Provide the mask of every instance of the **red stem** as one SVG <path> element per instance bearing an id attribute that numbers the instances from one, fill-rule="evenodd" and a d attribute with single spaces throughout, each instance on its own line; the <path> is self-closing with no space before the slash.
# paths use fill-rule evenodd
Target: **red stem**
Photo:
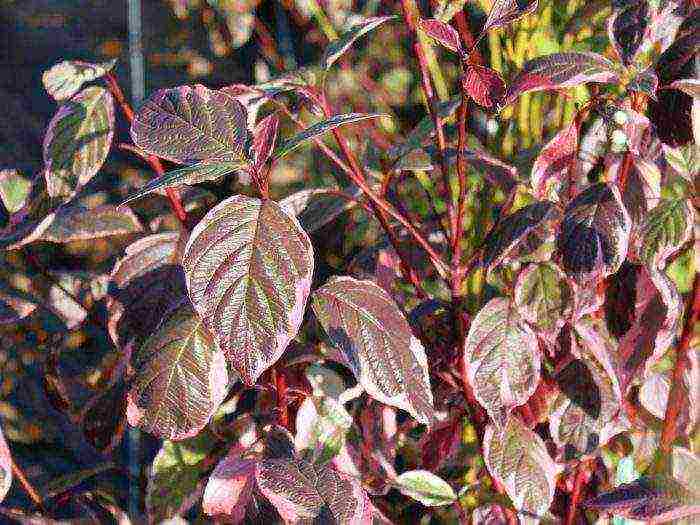
<path id="1" fill-rule="evenodd" d="M 287 384 L 283 369 L 278 370 L 274 367 L 271 373 L 276 392 L 276 402 L 278 414 L 278 424 L 289 430 L 289 416 L 287 402 Z"/>
<path id="2" fill-rule="evenodd" d="M 574 482 L 574 486 L 571 494 L 571 498 L 566 520 L 565 525 L 574 525 L 577 513 L 577 509 L 585 484 L 586 473 L 587 475 L 586 463 L 582 462 L 578 467 Z"/>

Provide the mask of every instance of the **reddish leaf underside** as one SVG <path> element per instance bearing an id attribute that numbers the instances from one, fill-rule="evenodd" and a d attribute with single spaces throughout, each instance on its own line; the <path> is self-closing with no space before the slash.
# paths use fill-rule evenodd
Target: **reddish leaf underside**
<path id="1" fill-rule="evenodd" d="M 419 23 L 420 29 L 444 47 L 453 52 L 461 54 L 462 52 L 462 47 L 459 34 L 453 27 L 446 23 L 436 19 L 422 19 Z"/>
<path id="2" fill-rule="evenodd" d="M 496 71 L 490 68 L 474 64 L 467 64 L 465 67 L 465 74 L 462 80 L 462 89 L 480 105 L 487 108 L 491 108 L 499 104 L 506 91 L 506 86 L 504 81 Z"/>

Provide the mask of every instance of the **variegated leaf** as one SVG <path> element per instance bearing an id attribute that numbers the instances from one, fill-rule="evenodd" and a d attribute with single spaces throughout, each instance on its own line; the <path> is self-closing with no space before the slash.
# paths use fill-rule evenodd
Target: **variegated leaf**
<path id="1" fill-rule="evenodd" d="M 643 40 L 647 26 L 651 18 L 649 2 L 645 0 L 620 0 L 614 5 L 616 9 L 608 22 L 608 34 L 620 61 L 627 65 L 632 63 Z"/>
<path id="2" fill-rule="evenodd" d="M 345 441 L 345 434 L 352 424 L 352 417 L 338 400 L 328 397 L 309 396 L 302 403 L 297 412 L 296 425 L 297 433 L 295 437 L 295 447 L 301 453 L 303 458 L 314 463 L 327 463 L 339 452 Z"/>
<path id="3" fill-rule="evenodd" d="M 556 265 L 550 262 L 528 265 L 519 275 L 515 285 L 514 296 L 515 303 L 521 316 L 544 334 L 551 336 L 555 336 L 563 325 L 570 317 L 572 313 L 573 291 L 565 275 Z"/>
<path id="4" fill-rule="evenodd" d="M 567 207 L 558 237 L 558 249 L 561 255 L 562 265 L 569 276 L 579 280 L 596 279 L 615 273 L 626 258 L 631 226 L 631 220 L 623 204 L 618 187 L 604 183 L 599 183 L 591 186 L 578 195 Z"/>
<path id="5" fill-rule="evenodd" d="M 663 144 L 664 157 L 667 163 L 675 172 L 686 180 L 692 182 L 694 178 L 700 174 L 700 145 L 691 142 L 685 145 L 674 148 Z"/>
<path id="6" fill-rule="evenodd" d="M 0 169 L 0 199 L 6 210 L 11 214 L 18 212 L 25 206 L 32 190 L 32 182 L 26 178 L 16 169 Z"/>
<path id="7" fill-rule="evenodd" d="M 462 54 L 462 46 L 459 34 L 453 27 L 446 23 L 436 19 L 422 19 L 419 23 L 419 28 L 426 34 L 433 39 L 439 44 L 452 52 Z"/>
<path id="8" fill-rule="evenodd" d="M 72 97 L 80 90 L 85 83 L 98 79 L 111 71 L 116 63 L 116 59 L 99 63 L 92 63 L 80 61 L 63 61 L 56 64 L 42 74 L 42 81 L 45 89 L 50 96 L 60 103 Z"/>
<path id="9" fill-rule="evenodd" d="M 323 68 L 327 70 L 350 48 L 357 39 L 389 20 L 396 18 L 392 16 L 385 16 L 383 17 L 371 17 L 364 20 L 353 26 L 338 39 L 330 43 L 326 49 L 321 62 Z"/>
<path id="10" fill-rule="evenodd" d="M 255 486 L 255 476 L 257 461 L 253 459 L 247 459 L 241 456 L 242 451 L 238 446 L 234 446 L 225 458 L 218 463 L 208 480 L 204 492 L 202 504 L 204 513 L 210 516 L 221 517 L 235 523 L 242 523 L 246 515 L 246 508 L 253 499 L 253 493 Z"/>
<path id="11" fill-rule="evenodd" d="M 347 365 L 352 369 L 358 381 L 372 397 L 381 402 L 407 411 L 422 423 L 430 425 L 434 413 L 427 361 L 424 348 L 418 339 L 413 335 L 406 319 L 386 291 L 370 281 L 361 281 L 348 277 L 336 277 L 314 292 L 313 301 L 314 312 L 333 343 L 342 353 Z"/>
<path id="12" fill-rule="evenodd" d="M 228 358 L 246 384 L 253 384 L 261 374 L 280 357 L 300 326 L 309 292 L 314 264 L 311 242 L 295 217 L 287 213 L 276 202 L 237 195 L 225 200 L 209 211 L 192 232 L 182 258 L 190 299 Z"/>
<path id="13" fill-rule="evenodd" d="M 401 493 L 414 499 L 429 507 L 443 506 L 453 503 L 457 497 L 451 486 L 441 478 L 427 470 L 414 470 L 405 472 L 398 476 L 395 481 L 397 488 Z"/>
<path id="14" fill-rule="evenodd" d="M 631 218 L 634 226 L 646 218 L 648 211 L 659 204 L 661 191 L 661 174 L 659 168 L 652 162 L 639 158 L 635 158 L 627 174 L 627 180 L 622 195 L 623 203 Z M 620 160 L 609 167 L 609 172 L 619 172 L 620 165 L 624 161 Z"/>
<path id="15" fill-rule="evenodd" d="M 571 172 L 575 167 L 576 156 L 578 151 L 578 130 L 576 124 L 573 123 L 557 133 L 541 150 L 533 165 L 530 180 L 536 196 L 541 199 L 548 199 L 554 201 L 565 201 L 566 193 L 570 191 L 570 180 L 575 174 Z"/>
<path id="16" fill-rule="evenodd" d="M 473 319 L 465 342 L 464 357 L 468 378 L 477 399 L 499 426 L 504 424 L 507 416 L 512 409 L 526 402 L 536 389 L 540 376 L 540 355 L 535 334 L 525 323 L 511 302 L 503 298 L 494 298 L 489 301 Z"/>
<path id="17" fill-rule="evenodd" d="M 143 228 L 138 219 L 130 210 L 118 210 L 114 205 L 104 205 L 89 209 L 76 206 L 72 206 L 58 210 L 53 221 L 41 235 L 40 240 L 59 243 L 65 243 L 80 240 L 86 240 L 142 232 Z"/>
<path id="18" fill-rule="evenodd" d="M 634 249 L 640 261 L 654 269 L 663 269 L 669 257 L 678 251 L 690 238 L 692 231 L 694 216 L 693 210 L 689 202 L 683 199 L 669 200 L 664 199 L 645 216 L 634 239 Z"/>
<path id="19" fill-rule="evenodd" d="M 331 222 L 343 213 L 356 205 L 353 201 L 340 197 L 331 190 L 323 188 L 301 190 L 286 197 L 279 202 L 280 207 L 289 214 L 296 216 L 303 228 L 308 234 L 312 234 Z M 359 188 L 355 187 L 344 190 L 346 193 L 357 199 L 361 198 L 362 193 Z"/>
<path id="20" fill-rule="evenodd" d="M 276 114 L 272 114 L 261 120 L 256 126 L 253 132 L 253 138 L 251 146 L 251 155 L 253 163 L 259 170 L 269 158 L 274 150 L 279 124 L 279 118 Z"/>
<path id="21" fill-rule="evenodd" d="M 0 485 L 0 501 L 2 501 L 10 490 L 13 478 L 13 462 L 10 451 L 4 436 L 2 429 L 0 429 L 0 474 L 1 478 Z"/>
<path id="22" fill-rule="evenodd" d="M 657 100 L 656 92 L 659 86 L 659 80 L 653 68 L 649 68 L 637 74 L 626 86 L 627 91 L 644 93 L 652 99 Z"/>
<path id="23" fill-rule="evenodd" d="M 462 79 L 462 89 L 478 104 L 487 108 L 492 108 L 499 104 L 506 91 L 506 86 L 504 81 L 501 77 L 498 72 L 490 68 L 474 64 L 467 64 Z"/>
<path id="24" fill-rule="evenodd" d="M 480 35 L 479 39 L 491 29 L 504 26 L 512 23 L 522 17 L 535 11 L 538 6 L 538 0 L 495 0 Z"/>
<path id="25" fill-rule="evenodd" d="M 674 81 L 670 85 L 670 87 L 682 91 L 687 94 L 696 99 L 700 98 L 700 79 L 682 79 Z"/>
<path id="26" fill-rule="evenodd" d="M 514 506 L 521 514 L 530 518 L 541 517 L 549 508 L 553 500 L 557 476 L 561 469 L 552 460 L 541 438 L 516 418 L 511 416 L 502 428 L 489 424 L 486 428 L 483 444 L 485 463 L 491 475 L 503 485 Z"/>
<path id="27" fill-rule="evenodd" d="M 98 172 L 109 153 L 114 131 L 114 107 L 112 95 L 103 87 L 89 87 L 84 90 L 61 106 L 50 122 L 43 143 L 44 176 L 46 180 L 48 194 L 52 197 L 70 198 Z"/>
<path id="28" fill-rule="evenodd" d="M 231 163 L 239 165 L 248 161 L 245 148 L 248 135 L 247 126 L 247 115 L 245 107 L 234 98 L 221 91 L 211 90 L 198 84 L 193 86 L 181 86 L 176 88 L 159 90 L 144 103 L 135 115 L 131 128 L 131 136 L 135 145 L 146 152 L 177 163 L 186 164 L 193 164 L 204 161 L 208 163 Z"/>

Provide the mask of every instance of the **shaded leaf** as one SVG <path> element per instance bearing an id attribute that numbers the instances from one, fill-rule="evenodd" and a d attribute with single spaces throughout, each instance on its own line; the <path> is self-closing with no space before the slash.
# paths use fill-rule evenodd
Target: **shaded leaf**
<path id="1" fill-rule="evenodd" d="M 11 214 L 18 212 L 24 207 L 30 195 L 32 187 L 32 182 L 26 178 L 16 169 L 0 169 L 0 199 L 6 210 Z"/>
<path id="2" fill-rule="evenodd" d="M 374 29 L 385 22 L 395 18 L 394 16 L 387 16 L 383 17 L 373 17 L 367 18 L 353 26 L 338 39 L 330 43 L 327 47 L 321 61 L 322 67 L 327 71 L 337 61 L 339 57 L 347 51 L 357 39 Z"/>
<path id="3" fill-rule="evenodd" d="M 350 113 L 349 114 L 337 115 L 312 125 L 291 138 L 281 143 L 274 151 L 273 156 L 276 159 L 283 157 L 296 149 L 306 141 L 311 140 L 345 124 L 357 122 L 364 120 L 389 116 L 384 114 L 374 114 Z"/>
<path id="4" fill-rule="evenodd" d="M 13 463 L 10 451 L 1 428 L 0 430 L 0 475 L 2 479 L 0 482 L 0 501 L 3 500 L 9 491 L 13 480 L 12 469 L 12 465 Z"/>
<path id="5" fill-rule="evenodd" d="M 572 314 L 573 292 L 563 272 L 554 264 L 550 262 L 528 265 L 519 275 L 514 289 L 514 300 L 520 314 L 523 318 L 545 334 L 555 335 Z"/>
<path id="6" fill-rule="evenodd" d="M 540 357 L 536 336 L 519 315 L 514 305 L 504 298 L 493 298 L 483 307 L 473 319 L 464 345 L 464 359 L 468 378 L 476 398 L 498 425 L 503 425 L 508 414 L 513 408 L 526 402 L 536 389 L 540 376 Z"/>
<path id="7" fill-rule="evenodd" d="M 664 268 L 669 257 L 678 251 L 690 238 L 694 217 L 692 208 L 687 200 L 671 200 L 663 199 L 658 205 L 645 215 L 634 240 L 634 247 L 639 260 L 651 268 Z"/>
<path id="8" fill-rule="evenodd" d="M 271 114 L 260 121 L 255 128 L 253 132 L 253 140 L 251 146 L 253 163 L 259 170 L 271 155 L 275 145 L 279 124 L 279 117 L 275 114 Z"/>
<path id="9" fill-rule="evenodd" d="M 643 93 L 655 100 L 657 99 L 656 93 L 659 84 L 659 80 L 652 67 L 639 73 L 628 83 L 626 87 L 628 91 L 639 92 Z"/>
<path id="10" fill-rule="evenodd" d="M 687 94 L 696 99 L 700 98 L 700 79 L 679 79 L 681 80 L 676 80 L 671 83 L 669 87 L 682 91 Z"/>
<path id="11" fill-rule="evenodd" d="M 83 410 L 81 417 L 83 432 L 88 441 L 103 454 L 109 454 L 122 440 L 126 424 L 127 394 L 127 383 L 120 380 L 100 395 L 95 396 Z"/>
<path id="12" fill-rule="evenodd" d="M 279 201 L 279 205 L 286 213 L 296 216 L 304 230 L 311 235 L 337 218 L 343 213 L 356 205 L 353 201 L 340 197 L 332 190 L 319 188 L 302 190 L 292 194 Z M 362 193 L 360 189 L 356 187 L 345 189 L 346 193 L 357 199 L 361 198 Z"/>
<path id="13" fill-rule="evenodd" d="M 650 20 L 650 10 L 648 0 L 622 0 L 615 5 L 616 9 L 608 22 L 608 32 L 609 38 L 619 58 L 625 65 L 629 65 L 633 62 L 637 52 L 642 43 L 647 26 Z"/>
<path id="14" fill-rule="evenodd" d="M 314 463 L 325 463 L 331 460 L 341 449 L 345 441 L 345 434 L 352 424 L 352 418 L 341 403 L 330 397 L 308 396 L 297 410 L 295 446 L 298 451 L 307 453 L 302 455 L 305 459 Z"/>
<path id="15" fill-rule="evenodd" d="M 47 129 L 43 144 L 44 176 L 46 180 L 48 194 L 52 197 L 70 198 L 98 172 L 109 153 L 114 131 L 114 107 L 112 95 L 103 87 L 89 87 L 62 105 L 51 120 Z"/>
<path id="16" fill-rule="evenodd" d="M 453 27 L 446 23 L 437 19 L 421 19 L 419 23 L 419 28 L 438 43 L 442 46 L 453 52 L 461 54 L 462 52 L 462 47 L 459 34 Z"/>
<path id="17" fill-rule="evenodd" d="M 474 64 L 467 64 L 465 67 L 465 73 L 462 79 L 462 89 L 478 104 L 487 108 L 491 108 L 499 104 L 506 91 L 506 86 L 504 81 L 501 77 L 498 72 L 490 68 Z"/>
<path id="18" fill-rule="evenodd" d="M 296 218 L 288 214 L 276 202 L 237 195 L 223 201 L 209 211 L 192 232 L 184 252 L 182 262 L 191 301 L 234 367 L 241 375 L 245 384 L 253 384 L 261 374 L 279 358 L 300 327 L 310 288 L 314 265 L 312 244 Z"/>
<path id="19" fill-rule="evenodd" d="M 141 232 L 143 228 L 138 219 L 130 210 L 118 210 L 114 205 L 103 205 L 89 209 L 76 206 L 72 206 L 61 209 L 57 212 L 54 219 L 45 231 L 39 236 L 41 240 L 59 243 L 65 243 L 80 240 L 87 240 L 119 235 Z"/>
<path id="20" fill-rule="evenodd" d="M 541 438 L 516 418 L 510 417 L 502 428 L 489 424 L 486 428 L 483 447 L 485 463 L 491 475 L 503 485 L 515 508 L 530 517 L 541 517 L 550 506 L 553 500 L 557 476 L 560 470 L 559 466 L 552 461 Z"/>
<path id="21" fill-rule="evenodd" d="M 637 157 L 632 164 L 632 166 L 628 173 L 627 183 L 622 194 L 622 199 L 626 209 L 629 213 L 634 225 L 645 219 L 649 210 L 653 208 L 659 203 L 661 191 L 661 173 L 657 166 L 652 162 Z M 612 170 L 616 170 L 613 166 Z"/>
<path id="22" fill-rule="evenodd" d="M 414 470 L 403 473 L 396 478 L 395 482 L 398 489 L 401 493 L 414 499 L 429 507 L 448 505 L 452 503 L 456 500 L 456 494 L 450 485 L 441 478 L 430 472 L 425 470 Z"/>
<path id="23" fill-rule="evenodd" d="M 567 205 L 558 238 L 558 245 L 563 267 L 569 276 L 579 280 L 594 279 L 605 277 L 617 271 L 626 257 L 631 227 L 631 220 L 623 204 L 618 188 L 605 182 L 591 185 Z"/>
<path id="24" fill-rule="evenodd" d="M 565 201 L 566 192 L 570 192 L 570 183 L 569 178 L 575 175 L 570 171 L 575 168 L 575 162 L 578 149 L 578 130 L 576 124 L 572 124 L 560 131 L 542 148 L 533 165 L 530 177 L 531 185 L 537 197 L 541 199 L 548 199 L 554 201 Z"/>
<path id="25" fill-rule="evenodd" d="M 567 52 L 565 53 L 557 53 L 536 58 L 525 63 L 522 70 L 516 76 L 508 87 L 503 104 L 508 105 L 524 92 L 572 87 L 590 82 L 599 83 L 614 83 L 619 79 L 612 62 L 600 55 L 590 52 Z"/>
<path id="26" fill-rule="evenodd" d="M 49 95 L 58 102 L 62 102 L 70 98 L 78 92 L 85 83 L 98 79 L 111 71 L 116 63 L 116 59 L 99 63 L 92 63 L 80 61 L 63 61 L 56 64 L 42 74 L 42 80 L 44 87 Z"/>
<path id="27" fill-rule="evenodd" d="M 538 0 L 495 0 L 479 37 L 479 41 L 485 33 L 491 29 L 508 25 L 522 17 L 535 11 L 538 6 Z"/>
<path id="28" fill-rule="evenodd" d="M 210 163 L 229 163 L 238 164 L 247 162 L 245 147 L 248 134 L 247 127 L 247 115 L 245 107 L 234 98 L 221 91 L 211 90 L 198 84 L 193 86 L 181 86 L 176 88 L 159 90 L 148 99 L 137 112 L 131 126 L 131 136 L 135 145 L 148 153 L 182 164 L 193 164 L 203 161 Z"/>
<path id="29" fill-rule="evenodd" d="M 224 516 L 235 524 L 243 522 L 246 515 L 246 508 L 252 500 L 255 483 L 256 460 L 243 458 L 239 447 L 233 447 L 227 456 L 218 463 L 208 480 L 204 493 L 202 505 L 204 513 L 211 516 Z"/>

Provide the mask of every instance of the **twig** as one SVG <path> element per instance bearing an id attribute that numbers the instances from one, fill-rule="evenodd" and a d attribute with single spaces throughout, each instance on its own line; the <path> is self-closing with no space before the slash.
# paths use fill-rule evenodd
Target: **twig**
<path id="1" fill-rule="evenodd" d="M 38 492 L 29 481 L 20 467 L 16 463 L 14 459 L 10 458 L 13 476 L 18 480 L 29 497 L 38 509 L 39 508 L 46 516 L 47 512 L 44 507 L 42 499 Z"/>
<path id="2" fill-rule="evenodd" d="M 577 508 L 580 501 L 582 492 L 585 485 L 585 478 L 587 473 L 586 466 L 586 462 L 579 463 L 574 482 L 574 486 L 572 491 L 565 525 L 574 525 L 577 513 Z"/>

